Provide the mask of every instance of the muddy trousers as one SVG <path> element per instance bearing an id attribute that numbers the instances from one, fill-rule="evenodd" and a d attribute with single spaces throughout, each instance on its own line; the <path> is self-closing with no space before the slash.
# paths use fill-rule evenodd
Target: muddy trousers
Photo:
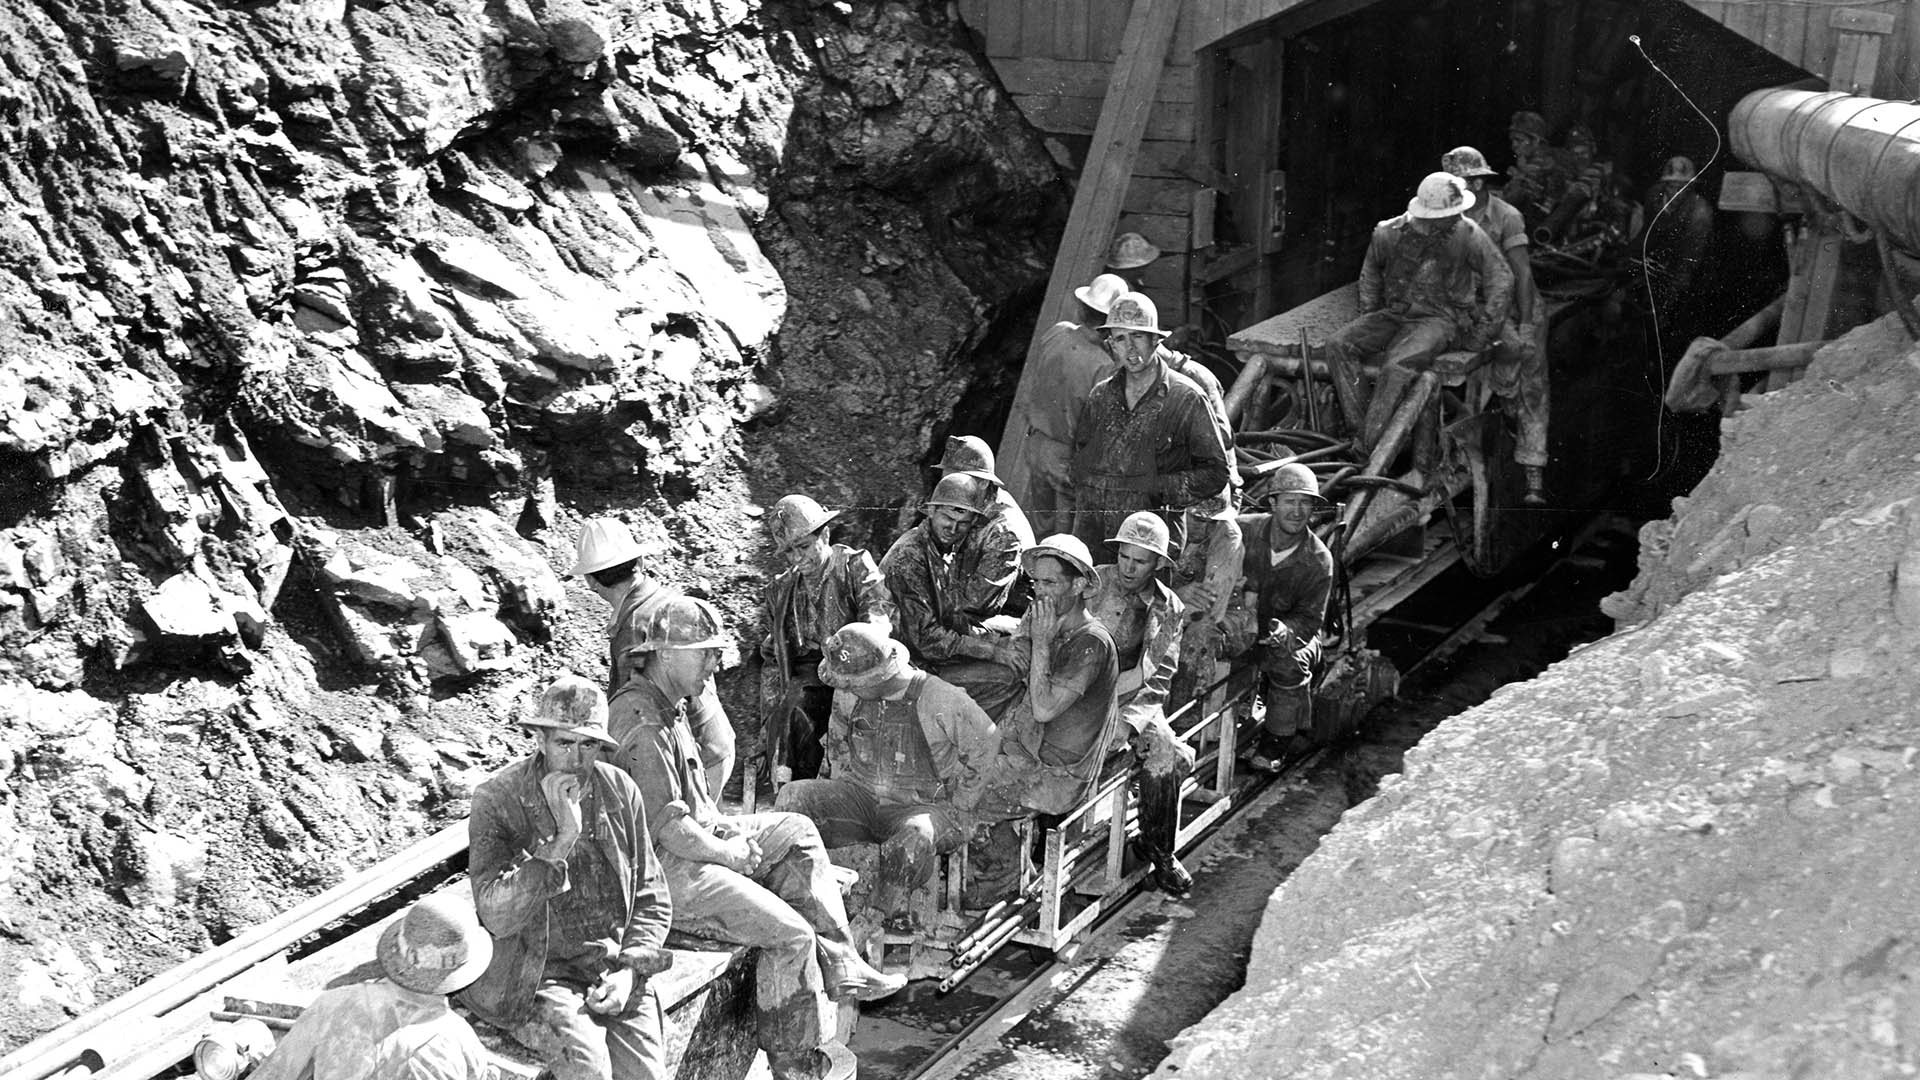
<path id="1" fill-rule="evenodd" d="M 1166 754 L 1138 750 L 1141 766 L 1136 785 L 1139 810 L 1138 823 L 1141 847 L 1150 855 L 1169 856 L 1175 852 L 1182 785 L 1192 771 L 1195 756 L 1190 750 Z"/>
<path id="2" fill-rule="evenodd" d="M 1455 340 L 1457 328 L 1453 319 L 1434 316 L 1405 317 L 1383 310 L 1363 315 L 1337 330 L 1326 341 L 1326 350 L 1333 361 L 1356 373 L 1378 369 L 1360 432 L 1361 441 L 1370 452 L 1384 432 L 1409 383 Z"/>
<path id="3" fill-rule="evenodd" d="M 859 843 L 881 844 L 878 877 L 873 895 L 873 906 L 885 916 L 900 910 L 913 890 L 926 885 L 935 873 L 937 856 L 956 849 L 966 838 L 966 816 L 950 805 L 906 803 L 880 799 L 865 787 L 848 781 L 818 779 L 791 783 L 781 789 L 776 806 L 781 810 L 804 815 L 815 822 L 825 846 L 838 847 Z"/>
<path id="4" fill-rule="evenodd" d="M 765 723 L 762 749 L 772 767 L 789 769 L 788 780 L 810 779 L 819 775 L 824 759 L 823 740 L 831 714 L 832 690 L 813 677 L 805 676 L 786 681 L 775 675 L 763 692 Z M 817 657 L 802 657 L 801 669 L 810 671 L 819 662 Z"/>
<path id="5" fill-rule="evenodd" d="M 540 1057 L 553 1080 L 666 1080 L 668 1074 L 662 1007 L 651 986 L 638 990 L 624 1015 L 595 1014 L 585 1007 L 587 988 L 570 983 L 548 979 L 536 990 L 534 1017 L 511 1030 L 512 1037 Z"/>
<path id="6" fill-rule="evenodd" d="M 1318 636 L 1303 646 L 1289 649 L 1260 648 L 1256 656 L 1261 676 L 1261 694 L 1265 715 L 1262 725 L 1262 734 L 1276 739 L 1307 734 L 1311 711 L 1311 687 L 1312 673 L 1322 654 Z"/>
<path id="7" fill-rule="evenodd" d="M 1517 422 L 1518 434 L 1512 459 L 1520 465 L 1545 466 L 1548 462 L 1549 373 L 1542 340 L 1544 329 L 1536 328 L 1533 338 L 1523 342 L 1517 326 L 1509 320 L 1503 329 L 1501 343 L 1494 351 L 1488 379 L 1489 388 L 1503 399 Z"/>
<path id="8" fill-rule="evenodd" d="M 666 852 L 660 857 L 673 901 L 674 929 L 702 937 L 759 948 L 756 972 L 757 1043 L 773 1059 L 805 1057 L 830 1039 L 836 1011 L 825 995 L 825 987 L 858 962 L 837 880 L 814 823 L 798 814 L 775 812 L 724 818 L 718 829 L 748 836 L 759 845 L 763 861 L 752 878 L 716 864 L 694 862 Z"/>

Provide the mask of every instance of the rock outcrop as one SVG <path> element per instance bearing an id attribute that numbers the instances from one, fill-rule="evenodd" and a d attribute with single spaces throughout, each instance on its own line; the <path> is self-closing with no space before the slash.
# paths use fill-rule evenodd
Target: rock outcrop
<path id="1" fill-rule="evenodd" d="M 9 1038 L 23 1038 L 461 813 L 474 782 L 520 749 L 509 722 L 542 677 L 604 670 L 603 606 L 561 577 L 582 515 L 617 511 L 636 527 L 660 576 L 710 593 L 748 637 L 760 582 L 758 504 L 803 489 L 884 522 L 921 491 L 917 460 L 962 395 L 993 368 L 983 329 L 1028 318 L 1064 190 L 1048 157 L 972 55 L 947 6 L 906 0 L 752 5 L 732 0 L 602 0 L 451 6 L 136 1 L 103 7 L 52 0 L 0 14 L 0 548 L 0 1010 Z"/>
<path id="2" fill-rule="evenodd" d="M 1909 901 L 1920 881 L 1909 838 L 1920 825 L 1920 616 L 1920 354 L 1890 315 L 1821 350 L 1803 379 L 1728 420 L 1722 459 L 1671 520 L 1645 526 L 1639 578 L 1606 605 L 1623 629 L 1443 724 L 1406 758 L 1405 772 L 1349 813 L 1269 903 L 1243 991 L 1180 1038 L 1159 1076 L 1216 1077 L 1526 1078 L 1532 1080 L 1898 1076 L 1920 1068 L 1920 918 Z"/>

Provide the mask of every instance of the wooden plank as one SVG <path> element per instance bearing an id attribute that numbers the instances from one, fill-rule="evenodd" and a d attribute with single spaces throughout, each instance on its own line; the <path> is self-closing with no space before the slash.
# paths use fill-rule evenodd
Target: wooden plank
<path id="1" fill-rule="evenodd" d="M 1225 35 L 1225 15 L 1227 0 L 1192 0 L 1195 13 L 1194 47 L 1201 50 Z"/>
<path id="2" fill-rule="evenodd" d="M 1808 279 L 1805 309 L 1797 330 L 1796 342 L 1821 340 L 1826 338 L 1840 276 L 1840 265 L 1843 255 L 1842 238 L 1835 229 L 1823 229 L 1815 239 Z M 1791 371 L 1773 371 L 1767 375 L 1766 388 L 1771 390 L 1796 380 L 1797 374 Z"/>
<path id="3" fill-rule="evenodd" d="M 1813 13 L 1807 20 L 1802 67 L 1811 72 L 1825 77 L 1832 71 L 1832 67 L 1835 33 L 1826 20 Z"/>
<path id="4" fill-rule="evenodd" d="M 1038 129 L 1050 133 L 1096 135 L 1103 109 L 1102 99 L 1064 95 L 1028 95 L 1014 94 L 1015 103 Z M 1187 102 L 1149 102 L 1141 104 L 1149 107 L 1143 130 L 1145 139 L 1189 141 L 1193 131 L 1192 106 Z"/>
<path id="5" fill-rule="evenodd" d="M 1717 22 L 1724 23 L 1725 19 L 1727 4 L 1714 2 L 1705 2 L 1705 0 L 1688 0 L 1688 5 L 1698 11 Z"/>
<path id="6" fill-rule="evenodd" d="M 1842 32 L 1837 35 L 1833 60 L 1827 73 L 1828 81 L 1833 90 L 1851 93 L 1859 93 L 1855 79 L 1867 35 L 1848 32 Z"/>
<path id="7" fill-rule="evenodd" d="M 988 13 L 983 33 L 986 41 L 986 52 L 991 57 L 1011 57 L 1021 55 L 1020 27 L 1020 0 L 987 0 Z"/>
<path id="8" fill-rule="evenodd" d="M 1052 95 L 1087 98 L 1097 102 L 1105 96 L 1114 65 L 1098 61 L 1057 59 L 1029 56 L 995 60 L 993 66 L 1006 88 L 1011 94 Z M 1153 91 L 1153 101 L 1192 102 L 1195 91 L 1195 71 L 1190 67 L 1178 68 L 1168 67 Z"/>
<path id="9" fill-rule="evenodd" d="M 989 0 L 959 0 L 959 10 L 964 23 L 984 40 L 990 12 Z"/>
<path id="10" fill-rule="evenodd" d="M 1762 45 L 1774 55 L 1796 64 L 1801 64 L 1801 51 L 1804 45 L 1807 14 L 1806 9 L 1797 5 L 1778 3 L 1772 3 L 1767 6 Z"/>
<path id="11" fill-rule="evenodd" d="M 1182 4 L 1180 14 L 1175 23 L 1174 34 L 1167 59 L 1168 71 L 1163 74 L 1163 79 L 1176 70 L 1186 71 L 1190 76 L 1190 69 L 1194 62 L 1196 5 L 1190 1 Z"/>
<path id="12" fill-rule="evenodd" d="M 1028 57 L 1040 56 L 1044 57 L 1051 56 L 1054 45 L 1053 8 L 1055 0 L 1020 0 L 1021 24 L 1020 45 L 1020 55 Z"/>
<path id="13" fill-rule="evenodd" d="M 1892 33 L 1896 24 L 1896 18 L 1892 13 L 1868 10 L 1864 8 L 1841 8 L 1831 11 L 1828 21 L 1829 25 L 1837 30 L 1883 35 Z"/>
<path id="14" fill-rule="evenodd" d="M 1133 0 L 1107 94 L 1094 131 L 1087 164 L 1081 176 L 1031 340 L 1028 353 L 999 448 L 999 468 L 1016 499 L 1024 497 L 1026 414 L 1038 381 L 1046 376 L 1034 360 L 1037 343 L 1054 322 L 1071 316 L 1072 289 L 1088 281 L 1101 270 L 1121 213 L 1121 205 L 1137 153 L 1148 127 L 1154 89 L 1161 76 L 1182 0 Z M 1164 250 L 1184 249 L 1186 217 L 1180 215 L 1177 247 L 1148 236 Z"/>
<path id="15" fill-rule="evenodd" d="M 1090 5 L 1094 0 L 1054 0 L 1053 45 L 1049 55 L 1061 61 L 1086 61 L 1091 55 L 1091 42 Z M 1007 89 L 1013 90 L 1010 82 Z"/>
<path id="16" fill-rule="evenodd" d="M 1185 179 L 1158 179 L 1142 178 L 1136 174 L 1129 182 L 1122 209 L 1123 213 L 1137 213 L 1189 217 L 1195 184 Z"/>
<path id="17" fill-rule="evenodd" d="M 1764 33 L 1764 14 L 1763 5 L 1749 2 L 1729 4 L 1724 23 L 1728 29 L 1757 44 L 1761 44 Z"/>

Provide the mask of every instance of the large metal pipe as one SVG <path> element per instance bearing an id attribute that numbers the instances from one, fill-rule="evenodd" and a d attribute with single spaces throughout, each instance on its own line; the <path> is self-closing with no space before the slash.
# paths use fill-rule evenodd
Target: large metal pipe
<path id="1" fill-rule="evenodd" d="M 1734 155 L 1759 170 L 1813 189 L 1869 225 L 1905 251 L 1920 253 L 1920 105 L 1832 92 L 1774 89 L 1751 92 L 1736 105 L 1728 121 Z"/>

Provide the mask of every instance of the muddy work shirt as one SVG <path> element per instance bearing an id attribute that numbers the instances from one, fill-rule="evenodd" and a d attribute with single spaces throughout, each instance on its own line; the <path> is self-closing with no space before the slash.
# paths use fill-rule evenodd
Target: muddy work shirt
<path id="1" fill-rule="evenodd" d="M 1376 225 L 1359 278 L 1360 307 L 1363 312 L 1383 311 L 1404 319 L 1439 318 L 1451 321 L 1462 333 L 1478 332 L 1490 336 L 1507 314 L 1513 286 L 1513 274 L 1505 258 L 1480 227 L 1462 215 L 1453 219 L 1451 225 L 1432 232 L 1416 226 L 1414 218 L 1404 214 Z"/>
<path id="2" fill-rule="evenodd" d="M 252 1077 L 261 1080 L 484 1080 L 493 1076 L 492 1060 L 467 1022 L 449 1009 L 445 995 L 417 993 L 383 978 L 326 991 L 313 1002 Z"/>
<path id="3" fill-rule="evenodd" d="M 1204 391 L 1188 378 L 1170 370 L 1164 361 L 1157 361 L 1155 381 L 1136 403 L 1128 404 L 1124 372 L 1117 371 L 1094 387 L 1075 423 L 1071 469 L 1078 505 L 1125 514 L 1155 506 L 1183 507 L 1223 490 L 1229 483 L 1228 457 Z"/>
<path id="4" fill-rule="evenodd" d="M 1101 622 L 1091 619 L 1083 625 L 1056 635 L 1051 644 L 1048 668 L 1052 681 L 1079 692 L 1079 698 L 1045 724 L 1031 718 L 1031 709 L 1018 711 L 1004 736 L 1003 745 L 1015 757 L 1029 757 L 1043 765 L 1073 767 L 1084 761 L 1090 752 L 1112 734 L 1109 727 L 1117 712 L 1118 655 L 1113 637 Z M 1020 661 L 1032 656 L 1028 621 L 1024 619 L 1015 638 L 1014 656 Z M 1016 664 L 1023 677 L 1027 675 L 1030 662 Z"/>

